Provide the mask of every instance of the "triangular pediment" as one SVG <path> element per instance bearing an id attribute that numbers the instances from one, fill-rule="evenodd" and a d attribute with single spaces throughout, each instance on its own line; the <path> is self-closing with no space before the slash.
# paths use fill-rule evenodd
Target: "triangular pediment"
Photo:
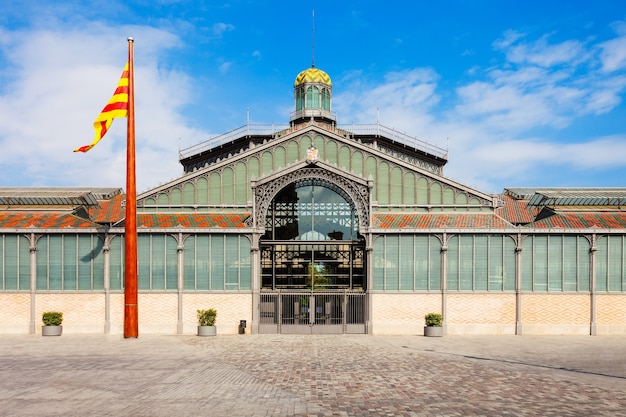
<path id="1" fill-rule="evenodd" d="M 386 207 L 420 205 L 430 210 L 434 207 L 439 210 L 455 206 L 466 206 L 471 208 L 490 207 L 495 206 L 495 198 L 449 179 L 442 175 L 446 159 L 400 143 L 381 135 L 356 135 L 333 126 L 311 122 L 280 131 L 271 135 L 240 138 L 231 144 L 227 152 L 222 148 L 202 152 L 192 170 L 179 178 L 155 188 L 138 196 L 139 206 L 169 206 L 169 210 L 196 210 L 200 207 L 214 207 L 219 210 L 234 206 L 251 208 L 252 200 L 251 184 L 259 183 L 302 168 L 307 164 L 307 154 L 312 147 L 316 148 L 319 166 L 336 174 L 364 184 L 370 179 L 375 194 L 372 199 L 374 204 Z"/>

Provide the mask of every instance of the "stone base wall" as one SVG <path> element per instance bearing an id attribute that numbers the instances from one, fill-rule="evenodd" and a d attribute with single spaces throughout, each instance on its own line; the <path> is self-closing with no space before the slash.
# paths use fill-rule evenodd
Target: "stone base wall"
<path id="1" fill-rule="evenodd" d="M 138 298 L 138 310 L 139 334 L 177 334 L 180 328 L 183 334 L 197 334 L 197 309 L 215 308 L 218 312 L 216 324 L 218 328 L 218 334 L 238 334 L 239 320 L 246 320 L 248 324 L 246 332 L 250 333 L 252 318 L 252 294 L 231 293 L 183 294 L 180 307 L 178 293 L 159 293 L 145 294 L 139 293 Z M 108 309 L 109 321 L 107 322 L 107 302 L 104 294 L 56 293 L 35 294 L 34 303 L 35 333 L 41 334 L 41 317 L 44 311 L 63 311 L 63 333 L 97 333 L 124 334 L 124 294 L 116 293 L 109 295 Z M 0 295 L 0 334 L 29 334 L 31 327 L 31 293 L 5 293 Z M 179 322 L 179 309 L 183 320 Z"/>
<path id="2" fill-rule="evenodd" d="M 446 334 L 515 334 L 516 310 L 516 299 L 515 294 L 447 294 Z"/>
<path id="3" fill-rule="evenodd" d="M 596 295 L 596 320 L 599 325 L 613 325 L 617 324 L 626 325 L 626 296 L 622 295 L 610 295 Z"/>
<path id="4" fill-rule="evenodd" d="M 522 298 L 521 314 L 522 322 L 522 334 L 549 335 L 558 335 L 562 334 L 579 335 L 590 334 L 590 322 L 591 318 L 590 303 L 591 297 L 587 294 L 525 294 Z"/>
<path id="5" fill-rule="evenodd" d="M 25 334 L 29 333 L 31 318 L 30 293 L 0 293 L 0 334 Z M 40 315 L 36 323 L 41 324 L 41 317 Z"/>
<path id="6" fill-rule="evenodd" d="M 522 294 L 520 307 L 521 319 L 520 333 L 526 335 L 592 335 L 591 314 L 591 296 L 587 294 Z M 515 294 L 475 294 L 447 293 L 445 309 L 445 334 L 516 334 L 516 313 L 517 307 Z M 415 294 L 381 293 L 372 295 L 372 313 L 371 330 L 372 334 L 388 334 L 392 335 L 423 334 L 424 316 L 428 312 L 443 312 L 443 298 L 441 294 Z M 626 335 L 626 294 L 604 294 L 596 296 L 596 335 Z"/>
<path id="7" fill-rule="evenodd" d="M 403 294 L 372 294 L 371 301 L 372 319 L 370 325 L 371 333 L 377 335 L 403 335 L 412 334 L 423 335 L 424 321 L 424 316 L 429 313 L 441 313 L 442 309 L 441 294 L 415 294 L 411 293 Z"/>
<path id="8" fill-rule="evenodd" d="M 424 315 L 431 312 L 440 313 L 445 311 L 446 334 L 516 334 L 516 311 L 519 307 L 521 315 L 520 334 L 553 335 L 557 334 L 580 335 L 626 335 L 626 294 L 597 294 L 595 300 L 595 326 L 591 325 L 592 310 L 591 296 L 587 294 L 521 294 L 521 305 L 517 307 L 515 294 L 470 294 L 450 293 L 443 298 L 441 293 L 375 293 L 371 295 L 369 330 L 374 335 L 423 335 Z M 38 293 L 34 295 L 23 293 L 0 293 L 0 334 L 16 334 L 41 333 L 41 316 L 44 311 L 58 310 L 64 312 L 63 333 L 100 333 L 123 334 L 124 316 L 124 293 L 111 293 L 108 298 L 102 293 Z M 217 322 L 218 334 L 238 334 L 239 320 L 247 320 L 246 334 L 252 331 L 252 293 L 139 293 L 139 334 L 196 334 L 196 313 L 198 309 L 214 308 L 218 311 Z"/>
<path id="9" fill-rule="evenodd" d="M 237 334 L 240 320 L 246 320 L 247 324 L 246 333 L 249 333 L 252 326 L 252 294 L 187 294 L 183 296 L 183 326 L 185 334 L 195 334 L 197 331 L 197 310 L 213 308 L 217 310 L 216 326 L 218 335 L 223 334 Z"/>

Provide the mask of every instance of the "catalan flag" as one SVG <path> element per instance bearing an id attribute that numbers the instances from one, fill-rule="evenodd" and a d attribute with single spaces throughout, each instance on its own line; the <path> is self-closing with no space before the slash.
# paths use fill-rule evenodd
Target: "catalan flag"
<path id="1" fill-rule="evenodd" d="M 104 137 L 112 123 L 114 118 L 126 118 L 128 115 L 129 91 L 129 64 L 127 63 L 125 67 L 120 80 L 112 97 L 103 109 L 94 122 L 95 136 L 94 141 L 90 144 L 74 149 L 74 152 L 87 152 L 92 148 Z"/>

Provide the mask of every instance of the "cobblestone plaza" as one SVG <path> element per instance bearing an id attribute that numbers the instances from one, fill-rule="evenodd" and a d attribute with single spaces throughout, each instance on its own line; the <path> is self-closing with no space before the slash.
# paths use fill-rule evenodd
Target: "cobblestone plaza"
<path id="1" fill-rule="evenodd" d="M 135 339 L 124 339 L 120 336 L 67 334 L 60 337 L 43 337 L 36 335 L 3 335 L 0 347 L 0 390 L 1 414 L 8 416 L 293 416 L 626 416 L 626 339 L 622 336 L 452 336 L 429 338 L 419 336 L 319 335 L 250 335 L 213 337 L 148 335 Z"/>

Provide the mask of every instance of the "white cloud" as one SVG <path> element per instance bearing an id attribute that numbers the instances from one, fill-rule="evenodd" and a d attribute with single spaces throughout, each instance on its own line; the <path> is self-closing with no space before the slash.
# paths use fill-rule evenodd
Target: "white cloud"
<path id="1" fill-rule="evenodd" d="M 514 46 L 507 50 L 507 58 L 514 63 L 525 63 L 532 64 L 544 67 L 551 67 L 560 64 L 566 64 L 570 65 L 585 60 L 587 55 L 581 42 L 572 40 L 552 45 L 548 44 L 548 37 L 545 36 L 534 42 L 530 43 L 524 43 Z"/>
<path id="2" fill-rule="evenodd" d="M 505 49 L 510 47 L 514 43 L 525 36 L 525 34 L 511 29 L 508 29 L 503 34 L 503 38 L 497 40 L 493 42 L 494 48 L 499 49 Z"/>
<path id="3" fill-rule="evenodd" d="M 125 187 L 125 119 L 115 120 L 110 131 L 97 146 L 86 154 L 72 153 L 73 148 L 90 143 L 94 135 L 92 122 L 113 93 L 127 59 L 126 39 L 119 33 L 133 34 L 135 41 L 136 136 L 137 142 L 137 183 L 140 190 L 182 173 L 182 168 L 171 156 L 164 161 L 163 154 L 176 155 L 179 136 L 199 140 L 207 135 L 189 127 L 179 111 L 189 99 L 191 84 L 186 76 L 163 65 L 159 59 L 160 54 L 180 43 L 177 37 L 161 30 L 136 26 L 124 28 L 93 24 L 87 27 L 53 28 L 24 32 L 3 32 L 3 51 L 13 71 L 5 75 L 5 88 L 0 94 L 0 145 L 3 149 L 0 160 L 3 183 L 7 185 L 88 185 Z"/>
<path id="4" fill-rule="evenodd" d="M 233 63 L 231 62 L 222 62 L 219 66 L 219 71 L 222 73 L 227 73 L 231 67 Z"/>
<path id="5" fill-rule="evenodd" d="M 440 147 L 449 147 L 450 163 L 446 168 L 446 174 L 482 190 L 500 192 L 502 185 L 540 183 L 545 173 L 555 169 L 602 171 L 615 168 L 626 169 L 626 138 L 623 134 L 600 138 L 592 133 L 571 144 L 565 132 L 577 118 L 610 112 L 621 104 L 621 96 L 626 88 L 625 77 L 608 74 L 599 70 L 600 65 L 592 60 L 594 46 L 573 40 L 550 45 L 546 35 L 533 42 L 521 33 L 509 31 L 493 45 L 505 55 L 506 60 L 487 69 L 473 68 L 469 75 L 473 79 L 459 85 L 450 95 L 440 90 L 438 74 L 431 69 L 423 69 L 393 73 L 381 82 L 360 82 L 360 74 L 353 75 L 343 90 L 349 92 L 336 97 L 335 103 L 341 102 L 341 113 L 357 115 L 355 122 L 371 122 L 378 106 L 382 124 L 412 133 L 417 132 Z"/>
<path id="6" fill-rule="evenodd" d="M 621 37 L 607 41 L 599 45 L 601 49 L 600 58 L 602 62 L 602 70 L 606 72 L 611 72 L 626 69 L 626 35 Z"/>
<path id="7" fill-rule="evenodd" d="M 429 69 L 415 69 L 410 71 L 389 73 L 385 78 L 384 82 L 378 84 L 370 82 L 362 83 L 359 78 L 352 78 L 351 85 L 343 89 L 344 93 L 334 98 L 335 110 L 344 117 L 354 117 L 350 122 L 361 123 L 371 123 L 378 118 L 377 110 L 380 114 L 380 118 L 390 127 L 405 129 L 412 125 L 413 130 L 418 129 L 427 122 L 429 110 L 440 100 L 435 93 L 437 74 Z M 411 123 L 406 123 L 407 118 L 411 118 Z M 352 75 L 360 77 L 359 73 Z"/>
<path id="8" fill-rule="evenodd" d="M 217 37 L 222 37 L 226 32 L 231 31 L 235 29 L 234 25 L 220 22 L 221 23 L 217 23 L 213 24 L 212 29 L 213 35 Z"/>

